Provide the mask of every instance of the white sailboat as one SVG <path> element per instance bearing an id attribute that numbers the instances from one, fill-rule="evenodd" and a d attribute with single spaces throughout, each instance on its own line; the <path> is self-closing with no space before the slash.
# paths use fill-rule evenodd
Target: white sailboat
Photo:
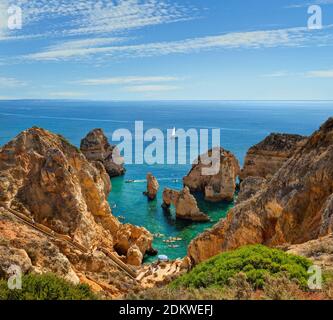
<path id="1" fill-rule="evenodd" d="M 178 138 L 176 134 L 176 128 L 174 127 L 172 131 L 171 138 L 172 139 L 177 139 Z"/>

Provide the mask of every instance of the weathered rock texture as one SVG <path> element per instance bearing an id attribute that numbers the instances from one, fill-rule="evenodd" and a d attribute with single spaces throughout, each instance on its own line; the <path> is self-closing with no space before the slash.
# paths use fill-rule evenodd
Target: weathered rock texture
<path id="1" fill-rule="evenodd" d="M 159 184 L 156 178 L 150 173 L 148 173 L 146 178 L 147 180 L 147 190 L 144 194 L 148 197 L 149 200 L 153 200 L 155 199 L 159 189 Z"/>
<path id="2" fill-rule="evenodd" d="M 57 233 L 69 236 L 72 240 L 89 249 L 100 247 L 126 255 L 129 248 L 133 245 L 138 245 L 143 255 L 151 250 L 153 236 L 145 229 L 130 225 L 122 225 L 112 214 L 107 199 L 111 186 L 110 179 L 102 164 L 98 162 L 90 163 L 78 149 L 68 143 L 64 138 L 39 128 L 33 128 L 23 132 L 10 142 L 0 149 L 0 204 L 4 207 L 15 209 L 30 218 L 36 223 L 46 226 Z M 126 233 L 127 241 L 125 247 L 124 235 Z"/>
<path id="3" fill-rule="evenodd" d="M 307 138 L 303 136 L 290 134 L 281 134 L 273 133 L 262 141 L 248 150 L 243 168 L 240 175 L 240 179 L 243 180 L 249 176 L 256 177 L 261 177 L 266 179 L 270 179 L 295 152 L 300 146 L 306 142 Z"/>
<path id="4" fill-rule="evenodd" d="M 67 280 L 76 284 L 80 282 L 88 284 L 94 292 L 98 292 L 109 297 L 115 297 L 120 296 L 132 289 L 137 287 L 136 282 L 115 267 L 114 263 L 104 254 L 97 250 L 93 252 L 83 253 L 77 250 L 65 242 L 55 240 L 23 223 L 4 208 L 0 208 L 0 276 L 6 278 L 10 274 L 7 274 L 11 265 L 19 266 L 24 274 L 32 272 L 37 274 L 51 272 Z"/>
<path id="5" fill-rule="evenodd" d="M 98 161 L 102 163 L 110 177 L 114 177 L 123 175 L 126 171 L 124 167 L 124 159 L 120 155 L 118 148 L 114 145 L 110 145 L 107 138 L 104 133 L 102 129 L 95 129 L 89 132 L 85 138 L 81 140 L 81 144 L 80 148 L 82 152 L 88 160 L 94 162 Z"/>
<path id="6" fill-rule="evenodd" d="M 238 204 L 249 199 L 259 192 L 263 190 L 265 188 L 267 181 L 265 178 L 257 177 L 248 177 L 240 183 L 240 188 L 237 199 L 236 204 Z"/>
<path id="7" fill-rule="evenodd" d="M 330 118 L 324 125 L 307 140 L 271 179 L 266 188 L 247 201 L 242 202 L 231 210 L 226 219 L 222 220 L 210 230 L 202 234 L 192 241 L 187 252 L 193 261 L 200 262 L 223 251 L 237 248 L 243 245 L 259 243 L 274 246 L 286 243 L 295 244 L 303 243 L 331 233 L 333 229 L 333 118 Z"/>
<path id="8" fill-rule="evenodd" d="M 330 235 L 306 242 L 302 244 L 291 245 L 281 249 L 285 250 L 289 253 L 306 257 L 310 259 L 317 265 L 323 268 L 323 270 L 333 272 L 333 234 L 328 234 Z"/>
<path id="9" fill-rule="evenodd" d="M 163 203 L 162 207 L 166 210 L 169 210 L 170 206 L 174 205 L 176 212 L 176 217 L 179 219 L 189 220 L 196 221 L 209 221 L 209 217 L 206 214 L 202 213 L 198 207 L 197 202 L 193 195 L 192 196 L 187 186 L 181 191 L 177 191 L 170 189 L 166 188 L 163 193 Z"/>
<path id="10" fill-rule="evenodd" d="M 187 176 L 183 178 L 184 185 L 188 187 L 191 192 L 199 192 L 203 193 L 206 201 L 216 202 L 225 200 L 232 202 L 236 188 L 236 179 L 240 171 L 239 163 L 235 156 L 230 152 L 221 148 L 215 148 L 200 156 L 197 162 L 193 165 L 191 170 Z M 215 172 L 212 174 L 206 174 L 204 170 L 213 166 L 211 160 L 212 155 L 216 159 L 217 166 Z M 217 152 L 217 160 L 214 156 L 213 150 Z"/>

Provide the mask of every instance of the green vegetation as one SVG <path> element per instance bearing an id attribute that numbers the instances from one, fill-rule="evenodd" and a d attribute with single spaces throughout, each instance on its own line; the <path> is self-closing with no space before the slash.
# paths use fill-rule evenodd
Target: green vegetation
<path id="1" fill-rule="evenodd" d="M 75 285 L 58 277 L 55 274 L 48 274 L 38 275 L 30 274 L 22 277 L 22 290 L 12 290 L 8 289 L 7 280 L 0 280 L 0 300 L 93 300 L 98 298 L 90 290 L 89 286 L 81 284 L 79 285 Z"/>
<path id="2" fill-rule="evenodd" d="M 259 289 L 264 287 L 267 276 L 280 276 L 283 274 L 289 279 L 298 283 L 301 287 L 306 288 L 308 278 L 307 269 L 311 266 L 311 262 L 305 258 L 289 254 L 277 249 L 272 249 L 261 245 L 245 246 L 233 251 L 223 253 L 209 260 L 198 265 L 190 272 L 182 276 L 171 283 L 171 288 L 221 288 L 230 285 L 230 279 L 241 273 L 245 275 L 248 283 L 256 289 Z"/>

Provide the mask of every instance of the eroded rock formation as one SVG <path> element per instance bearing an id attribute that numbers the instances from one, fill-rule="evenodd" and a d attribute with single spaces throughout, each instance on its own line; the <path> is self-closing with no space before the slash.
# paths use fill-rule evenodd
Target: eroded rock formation
<path id="1" fill-rule="evenodd" d="M 99 162 L 89 162 L 79 150 L 70 144 L 62 137 L 39 128 L 32 128 L 21 133 L 13 140 L 0 149 L 0 205 L 5 208 L 10 208 L 24 214 L 34 223 L 48 227 L 55 232 L 63 235 L 92 251 L 97 248 L 102 247 L 114 253 L 115 249 L 126 258 L 130 246 L 137 245 L 143 255 L 147 252 L 152 251 L 152 235 L 145 229 L 130 225 L 122 225 L 112 214 L 107 198 L 111 188 L 110 179 L 103 165 Z M 127 243 L 123 240 L 125 234 L 127 238 Z"/>
<path id="2" fill-rule="evenodd" d="M 249 177 L 261 177 L 266 179 L 270 179 L 295 152 L 300 146 L 306 142 L 307 137 L 291 134 L 282 134 L 272 133 L 262 141 L 248 150 L 243 168 L 240 175 L 240 179 L 243 180 Z"/>
<path id="3" fill-rule="evenodd" d="M 147 180 L 147 189 L 145 193 L 144 193 L 148 198 L 149 200 L 153 200 L 155 199 L 159 189 L 159 184 L 156 178 L 150 173 L 148 173 L 146 178 Z"/>
<path id="4" fill-rule="evenodd" d="M 94 162 L 98 161 L 102 163 L 110 177 L 114 177 L 123 175 L 126 171 L 124 167 L 124 159 L 120 155 L 118 148 L 114 145 L 110 145 L 107 138 L 104 133 L 102 129 L 95 129 L 90 131 L 85 138 L 81 140 L 80 148 L 82 152 L 88 160 Z"/>
<path id="5" fill-rule="evenodd" d="M 200 156 L 197 163 L 193 164 L 192 168 L 188 175 L 183 179 L 184 185 L 189 188 L 191 192 L 199 192 L 203 193 L 206 201 L 216 202 L 225 200 L 232 202 L 236 188 L 236 179 L 240 171 L 239 163 L 235 156 L 230 152 L 221 148 L 214 148 L 213 150 L 209 150 L 207 153 Z M 212 172 L 204 172 L 208 168 L 213 168 Z M 211 161 L 213 157 L 214 161 Z"/>
<path id="6" fill-rule="evenodd" d="M 331 233 L 333 229 L 333 130 L 333 118 L 330 118 L 325 124 L 306 141 L 272 178 L 264 189 L 247 201 L 242 202 L 231 210 L 226 219 L 222 220 L 210 230 L 205 232 L 192 241 L 189 247 L 188 254 L 194 262 L 199 262 L 217 254 L 222 251 L 234 249 L 243 245 L 259 243 L 271 246 L 287 243 L 294 244 L 303 243 Z"/>
<path id="7" fill-rule="evenodd" d="M 198 207 L 197 202 L 193 195 L 192 196 L 187 186 L 181 191 L 177 191 L 170 189 L 166 188 L 163 193 L 163 203 L 162 207 L 167 211 L 171 205 L 174 205 L 176 212 L 176 217 L 179 219 L 189 220 L 196 221 L 209 221 L 209 217 L 206 214 L 202 213 Z"/>

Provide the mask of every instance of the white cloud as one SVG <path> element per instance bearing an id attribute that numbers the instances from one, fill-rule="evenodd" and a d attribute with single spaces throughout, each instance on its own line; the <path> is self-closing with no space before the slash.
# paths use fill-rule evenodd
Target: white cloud
<path id="1" fill-rule="evenodd" d="M 107 78 L 91 79 L 87 79 L 76 81 L 75 83 L 88 86 L 111 85 L 118 85 L 135 84 L 163 82 L 169 82 L 181 80 L 180 78 L 168 76 L 129 76 L 125 77 L 113 77 Z"/>
<path id="2" fill-rule="evenodd" d="M 307 71 L 297 72 L 281 71 L 271 72 L 273 73 L 263 75 L 263 77 L 275 78 L 284 77 L 292 77 L 321 78 L 333 78 L 333 69 L 329 69 L 327 70 L 321 70 Z"/>
<path id="3" fill-rule="evenodd" d="M 312 0 L 314 1 L 303 3 L 299 3 L 286 6 L 285 8 L 290 8 L 288 9 L 297 8 L 301 8 L 308 7 L 312 5 L 328 5 L 333 4 L 333 0 Z"/>
<path id="4" fill-rule="evenodd" d="M 124 88 L 126 92 L 141 93 L 161 92 L 178 90 L 181 88 L 177 86 L 163 85 L 139 85 L 137 86 L 129 86 Z"/>
<path id="5" fill-rule="evenodd" d="M 324 30 L 320 31 L 311 31 L 306 28 L 291 28 L 285 29 L 245 32 L 238 32 L 206 37 L 188 39 L 177 41 L 149 43 L 145 44 L 114 46 L 98 46 L 78 49 L 69 47 L 65 45 L 60 49 L 49 47 L 45 50 L 40 52 L 31 54 L 24 58 L 32 60 L 55 60 L 82 59 L 97 55 L 129 57 L 166 55 L 171 54 L 195 52 L 204 50 L 221 49 L 250 49 L 281 47 L 299 47 L 309 45 L 331 45 L 332 41 L 332 33 L 327 34 Z"/>
<path id="6" fill-rule="evenodd" d="M 76 49 L 85 49 L 93 47 L 98 47 L 112 44 L 121 42 L 125 40 L 125 38 L 116 37 L 113 37 L 109 38 L 89 38 L 81 39 L 69 40 L 61 42 L 60 43 L 50 47 L 51 50 L 59 51 L 71 49 L 73 50 Z"/>
<path id="7" fill-rule="evenodd" d="M 100 34 L 126 30 L 167 23 L 189 19 L 190 15 L 187 12 L 192 10 L 185 7 L 165 0 L 120 0 L 116 1 L 108 0 L 78 0 L 74 1 L 70 0 L 8 0 L 12 3 L 22 7 L 24 14 L 24 21 L 25 25 L 32 25 L 36 23 L 47 23 L 49 27 L 53 25 L 57 28 L 52 31 L 58 33 L 75 35 L 82 34 Z M 59 18 L 61 18 L 61 24 L 59 24 Z"/>
<path id="8" fill-rule="evenodd" d="M 14 78 L 4 77 L 0 77 L 0 87 L 20 87 L 26 85 L 26 83 L 22 81 L 18 80 Z"/>
<path id="9" fill-rule="evenodd" d="M 63 91 L 61 92 L 53 92 L 49 93 L 50 98 L 51 97 L 62 98 L 77 98 L 86 96 L 88 94 L 81 92 L 67 91 Z"/>
<path id="10" fill-rule="evenodd" d="M 277 71 L 275 72 L 271 72 L 273 73 L 263 75 L 263 77 L 273 78 L 277 78 L 284 77 L 293 76 L 297 74 L 286 71 Z"/>
<path id="11" fill-rule="evenodd" d="M 306 73 L 307 78 L 308 77 L 315 78 L 333 78 L 333 69 L 331 70 L 322 70 L 310 71 Z"/>

